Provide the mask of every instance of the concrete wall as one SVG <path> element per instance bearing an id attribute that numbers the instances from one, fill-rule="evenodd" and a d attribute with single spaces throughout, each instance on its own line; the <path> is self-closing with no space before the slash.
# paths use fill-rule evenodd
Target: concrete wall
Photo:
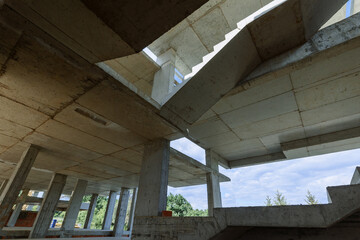
<path id="1" fill-rule="evenodd" d="M 220 222 L 212 217 L 135 217 L 134 228 L 132 235 L 132 239 L 137 240 L 161 239 L 174 240 L 205 240 L 209 239 L 225 228 L 225 225 Z"/>

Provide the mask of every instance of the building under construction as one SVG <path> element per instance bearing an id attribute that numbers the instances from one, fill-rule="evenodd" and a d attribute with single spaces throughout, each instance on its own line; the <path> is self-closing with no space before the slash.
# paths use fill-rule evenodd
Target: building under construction
<path id="1" fill-rule="evenodd" d="M 5 238 L 46 238 L 137 239 L 204 240 L 208 239 L 247 240 L 263 239 L 292 240 L 352 240 L 360 237 L 360 172 L 356 168 L 352 181 L 347 186 L 328 187 L 329 203 L 309 206 L 301 205 L 286 206 L 222 208 L 220 182 L 232 181 L 219 171 L 219 166 L 228 169 L 280 161 L 360 148 L 360 14 L 360 0 L 147 0 L 0 0 L 0 177 L 2 181 L 0 203 L 0 237 Z M 165 217 L 168 186 L 181 187 L 207 184 L 208 217 Z M 170 141 L 185 137 L 206 150 L 206 165 L 170 147 Z M 108 196 L 102 229 L 93 229 L 91 225 L 98 196 Z M 66 211 L 60 228 L 50 228 L 56 210 Z M 79 211 L 87 211 L 84 227 L 74 228 Z M 91 194 L 90 203 L 83 203 L 83 196 Z"/>

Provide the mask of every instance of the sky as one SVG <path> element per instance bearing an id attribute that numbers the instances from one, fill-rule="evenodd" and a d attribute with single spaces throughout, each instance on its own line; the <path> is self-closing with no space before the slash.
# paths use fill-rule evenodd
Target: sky
<path id="1" fill-rule="evenodd" d="M 258 206 L 265 205 L 266 196 L 273 197 L 278 189 L 286 198 L 288 204 L 305 204 L 306 195 L 308 190 L 319 200 L 319 203 L 328 203 L 327 199 L 326 186 L 346 185 L 350 183 L 352 177 L 356 166 L 360 165 L 360 149 L 356 149 L 348 151 L 286 161 L 227 170 L 220 167 L 220 172 L 231 178 L 231 182 L 223 183 L 220 184 L 223 207 Z M 206 185 L 177 188 L 168 187 L 168 193 L 181 194 L 189 201 L 193 208 L 202 209 L 207 209 L 207 200 Z M 205 151 L 201 148 L 185 138 L 170 142 L 172 147 L 186 154 L 205 164 Z"/>

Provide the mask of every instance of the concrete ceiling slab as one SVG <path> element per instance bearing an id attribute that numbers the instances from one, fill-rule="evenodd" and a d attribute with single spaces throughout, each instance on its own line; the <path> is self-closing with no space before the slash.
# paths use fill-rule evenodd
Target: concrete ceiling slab
<path id="1" fill-rule="evenodd" d="M 50 154 L 55 155 L 61 156 L 67 159 L 71 160 L 75 162 L 83 162 L 95 159 L 101 157 L 102 155 L 98 153 L 89 150 L 61 140 L 47 136 L 37 132 L 35 132 L 28 136 L 27 136 L 21 144 L 22 148 L 18 147 L 9 152 L 18 152 L 17 156 L 11 157 L 12 158 L 17 158 L 19 159 L 26 146 L 30 143 L 41 147 L 41 151 L 49 152 Z M 7 156 L 4 156 L 4 159 L 7 159 Z"/>
<path id="2" fill-rule="evenodd" d="M 109 156 L 105 156 L 94 160 L 94 161 L 117 168 L 126 170 L 127 171 L 134 173 L 139 173 L 141 168 L 140 166 L 130 162 L 124 160 Z"/>
<path id="3" fill-rule="evenodd" d="M 203 122 L 194 125 L 189 128 L 189 135 L 194 137 L 198 139 L 201 138 L 207 137 L 224 133 L 229 131 L 229 129 L 219 117 L 215 116 L 215 117 L 210 118 Z"/>
<path id="4" fill-rule="evenodd" d="M 118 152 L 112 154 L 112 156 L 113 156 L 119 159 L 128 161 L 129 162 L 140 166 L 142 162 L 143 154 L 131 149 L 125 149 Z"/>
<path id="5" fill-rule="evenodd" d="M 255 12 L 264 6 L 261 2 L 260 0 L 242 0 L 240 4 L 238 0 L 226 0 L 221 6 L 221 8 L 231 28 L 231 29 L 235 29 L 237 27 L 237 23 L 251 14 Z"/>
<path id="6" fill-rule="evenodd" d="M 16 138 L 21 139 L 33 131 L 33 130 L 27 127 L 22 126 L 13 122 L 4 119 L 0 119 L 0 134 Z"/>
<path id="7" fill-rule="evenodd" d="M 194 66 L 199 63 L 202 62 L 202 57 L 209 53 L 209 52 L 205 47 L 194 30 L 191 28 L 186 28 L 186 29 L 179 33 L 177 37 L 173 39 L 170 43 L 170 47 L 175 50 L 177 54 L 184 62 L 187 66 Z M 183 43 L 185 42 L 190 42 L 193 44 L 189 45 L 185 45 Z M 193 56 L 191 57 L 188 56 Z"/>
<path id="8" fill-rule="evenodd" d="M 127 2 L 121 2 L 112 0 L 108 0 L 100 2 L 92 0 L 82 0 L 82 2 L 98 16 L 107 25 L 133 47 L 137 52 L 140 51 L 185 18 L 191 13 L 200 7 L 206 2 L 206 0 L 196 1 L 196 2 L 189 0 L 164 1 L 154 0 L 146 2 L 139 0 Z"/>
<path id="9" fill-rule="evenodd" d="M 122 147 L 112 144 L 112 143 L 90 135 L 86 133 L 61 123 L 54 120 L 49 120 L 38 128 L 37 131 L 38 132 L 56 139 L 69 143 L 71 143 L 80 147 L 102 154 L 109 154 L 118 151 L 122 149 Z"/>
<path id="10" fill-rule="evenodd" d="M 215 135 L 210 136 L 202 138 L 199 139 L 199 145 L 203 147 L 204 149 L 208 149 L 217 146 L 226 145 L 235 142 L 239 141 L 241 139 L 232 131 L 229 131 Z"/>
<path id="11" fill-rule="evenodd" d="M 2 107 L 2 111 L 0 111 L 0 118 L 8 121 L 13 122 L 18 125 L 23 126 L 29 128 L 36 128 L 47 120 L 49 117 L 44 114 L 23 105 L 19 103 L 13 101 L 7 98 L 0 96 L 0 104 Z"/>
<path id="12" fill-rule="evenodd" d="M 116 87 L 118 83 L 103 83 L 92 89 L 77 100 L 77 103 L 84 107 L 89 109 L 98 114 L 121 126 L 126 128 L 135 133 L 148 139 L 153 139 L 167 135 L 177 131 L 173 128 L 157 115 L 153 112 L 155 111 L 150 104 L 146 104 L 138 97 L 129 95 L 127 91 L 122 90 L 123 86 Z"/>
<path id="13" fill-rule="evenodd" d="M 131 147 L 145 142 L 148 140 L 115 123 L 93 112 L 92 111 L 77 104 L 72 104 L 56 115 L 54 119 L 67 125 L 112 143 L 125 148 Z"/>
<path id="14" fill-rule="evenodd" d="M 251 104 L 279 95 L 292 90 L 292 85 L 290 79 L 288 75 L 285 75 L 281 77 L 274 77 L 272 76 L 270 81 L 265 78 L 264 81 L 265 81 L 262 85 L 260 79 L 254 83 L 249 83 L 248 86 L 246 85 L 243 87 L 236 88 L 225 96 L 216 104 L 212 107 L 213 111 L 218 114 L 222 114 L 233 110 L 234 109 L 244 107 Z M 256 83 L 260 81 L 260 84 Z"/>
<path id="15" fill-rule="evenodd" d="M 294 94 L 291 91 L 259 102 L 245 107 L 234 110 L 234 111 L 223 114 L 219 117 L 231 128 L 235 128 L 245 124 L 247 124 L 275 117 L 280 115 L 298 110 L 297 103 L 296 103 Z M 288 104 L 281 104 L 286 102 Z"/>
<path id="16" fill-rule="evenodd" d="M 350 75 L 339 78 L 305 90 L 296 93 L 296 96 L 300 111 L 304 111 L 317 108 L 321 106 L 330 104 L 347 99 L 355 97 L 360 95 L 360 90 L 359 71 Z"/>
<path id="17" fill-rule="evenodd" d="M 2 75 L 0 81 L 3 87 L 0 90 L 1 95 L 27 106 L 49 115 L 54 115 L 59 109 L 73 101 L 73 99 L 82 94 L 87 90 L 97 84 L 101 79 L 97 77 L 93 78 L 89 73 L 82 71 L 77 67 L 67 63 L 59 56 L 55 53 L 48 50 L 42 43 L 31 37 L 24 36 L 18 41 L 16 49 L 16 59 L 9 59 L 6 64 L 6 71 Z"/>
<path id="18" fill-rule="evenodd" d="M 213 51 L 213 46 L 222 41 L 225 40 L 225 35 L 232 30 L 229 26 L 227 21 L 224 16 L 220 8 L 216 8 L 209 12 L 197 21 L 192 24 L 194 30 L 199 37 L 201 41 L 208 51 L 211 52 Z"/>
<path id="19" fill-rule="evenodd" d="M 266 119 L 261 121 L 255 122 L 249 124 L 243 125 L 232 130 L 237 134 L 240 139 L 250 139 L 255 137 L 262 136 L 271 135 L 271 133 L 275 133 L 279 131 L 283 131 L 284 130 L 302 126 L 302 122 L 298 111 L 293 111 L 293 112 L 282 114 L 284 115 L 279 115 L 275 117 Z"/>

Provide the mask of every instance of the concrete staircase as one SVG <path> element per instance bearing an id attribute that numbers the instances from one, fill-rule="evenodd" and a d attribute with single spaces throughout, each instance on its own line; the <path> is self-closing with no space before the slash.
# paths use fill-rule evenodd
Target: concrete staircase
<path id="1" fill-rule="evenodd" d="M 333 0 L 329 1 L 321 0 L 288 0 L 257 17 L 243 28 L 235 30 L 226 36 L 226 40 L 217 46 L 215 51 L 206 56 L 206 60 L 197 67 L 200 70 L 188 80 L 179 85 L 173 93 L 169 95 L 161 109 L 161 115 L 186 132 L 187 127 L 196 121 L 217 102 L 226 94 L 244 79 L 258 66 L 263 62 L 269 59 L 279 55 L 304 43 L 314 35 L 327 20 L 331 18 L 339 8 L 345 4 L 346 0 Z M 201 102 L 198 98 L 195 105 L 194 101 L 194 97 L 201 96 Z"/>

